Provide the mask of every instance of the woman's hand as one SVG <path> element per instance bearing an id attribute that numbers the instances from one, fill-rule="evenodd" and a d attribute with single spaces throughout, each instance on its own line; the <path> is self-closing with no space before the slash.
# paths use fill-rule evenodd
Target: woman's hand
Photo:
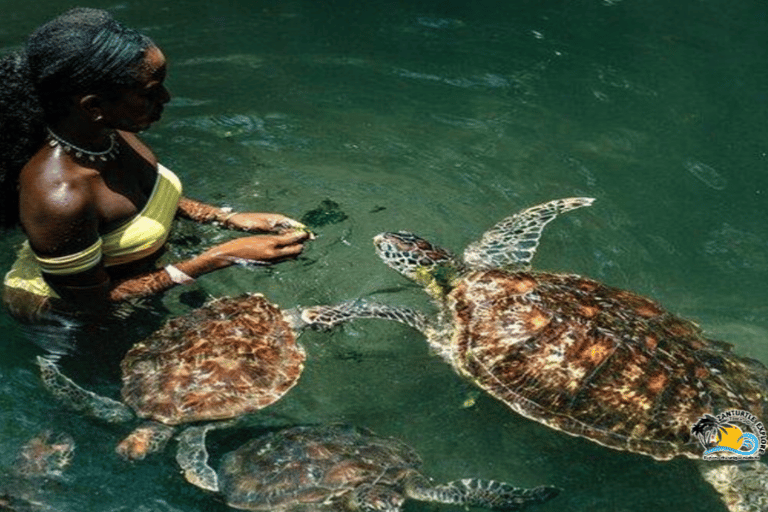
<path id="1" fill-rule="evenodd" d="M 278 235 L 271 235 L 253 236 L 235 239 L 214 247 L 200 256 L 214 258 L 224 267 L 241 261 L 250 262 L 274 262 L 297 256 L 303 251 L 303 243 L 311 237 L 308 232 L 295 230 Z"/>
<path id="2" fill-rule="evenodd" d="M 300 222 L 280 214 L 272 213 L 235 213 L 229 215 L 223 223 L 227 227 L 246 231 L 259 232 L 284 233 L 292 231 L 301 231 L 308 232 L 306 226 Z"/>

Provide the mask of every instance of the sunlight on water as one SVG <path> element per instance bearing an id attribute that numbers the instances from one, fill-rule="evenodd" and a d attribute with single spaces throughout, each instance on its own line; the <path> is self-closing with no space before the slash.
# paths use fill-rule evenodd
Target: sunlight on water
<path id="1" fill-rule="evenodd" d="M 164 164 L 179 173 L 189 196 L 241 210 L 278 211 L 310 223 L 318 236 L 297 260 L 274 266 L 235 266 L 168 293 L 154 310 L 134 316 L 112 340 L 135 341 L 167 317 L 184 313 L 211 297 L 258 291 L 285 308 L 367 297 L 435 312 L 423 291 L 380 263 L 373 250 L 372 236 L 384 230 L 412 230 L 458 253 L 500 219 L 530 205 L 559 197 L 596 196 L 594 206 L 560 217 L 547 228 L 534 263 L 535 268 L 579 273 L 653 297 L 671 310 L 697 321 L 712 337 L 733 343 L 737 352 L 768 363 L 766 185 L 764 84 L 748 76 L 765 53 L 756 2 L 683 2 L 674 8 L 662 1 L 490 2 L 232 2 L 221 5 L 188 0 L 162 6 L 142 0 L 130 0 L 108 5 L 119 19 L 148 32 L 170 58 L 169 87 L 174 96 L 162 122 L 144 135 Z M 535 510 L 585 512 L 723 512 L 719 499 L 686 459 L 662 463 L 561 434 L 510 412 L 506 406 L 478 392 L 430 352 L 421 334 L 400 325 L 366 319 L 329 332 L 306 331 L 299 339 L 308 351 L 308 364 L 297 387 L 282 400 L 252 418 L 252 428 L 211 434 L 213 459 L 265 429 L 289 424 L 345 421 L 402 439 L 422 454 L 425 474 L 444 481 L 465 477 L 495 478 L 524 486 L 551 484 L 564 488 L 562 496 Z M 229 510 L 220 499 L 185 483 L 173 459 L 174 445 L 140 463 L 123 462 L 113 448 L 135 425 L 106 425 L 63 409 L 41 388 L 33 362 L 37 352 L 5 312 L 0 317 L 0 490 L 62 512 L 180 512 Z M 30 437 L 45 429 L 71 434 L 77 446 L 72 462 L 60 478 L 24 479 L 14 472 L 16 452 Z M 14 48 L 35 25 L 61 11 L 59 3 L 49 0 L 30 8 L 8 7 L 15 21 L 2 23 L 2 47 Z M 170 240 L 172 257 L 187 257 L 237 234 L 182 222 Z M 70 361 L 78 381 L 117 399 L 120 385 L 114 375 L 88 375 L 102 359 Z M 3 240 L 0 262 L 8 269 L 22 236 L 16 232 Z M 414 504 L 408 510 L 431 510 L 430 505 Z"/>

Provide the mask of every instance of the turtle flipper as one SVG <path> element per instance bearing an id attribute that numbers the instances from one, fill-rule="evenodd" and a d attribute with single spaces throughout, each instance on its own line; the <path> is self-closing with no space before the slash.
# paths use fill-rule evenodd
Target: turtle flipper
<path id="1" fill-rule="evenodd" d="M 532 259 L 538 246 L 541 235 L 545 226 L 559 214 L 582 207 L 592 205 L 594 198 L 576 197 L 555 200 L 531 207 L 501 221 L 484 233 L 481 239 L 469 245 L 464 252 L 464 261 L 473 268 L 503 268 L 515 266 L 528 265 Z"/>
<path id="2" fill-rule="evenodd" d="M 405 324 L 422 332 L 428 328 L 428 322 L 425 315 L 413 309 L 393 306 L 378 303 L 355 300 L 328 306 L 328 305 L 303 308 L 299 312 L 302 324 L 325 329 L 331 328 L 339 324 L 359 318 L 373 318 L 396 321 Z"/>
<path id="3" fill-rule="evenodd" d="M 145 458 L 147 454 L 157 452 L 163 449 L 172 436 L 175 429 L 173 427 L 157 422 L 151 421 L 139 426 L 124 439 L 120 442 L 116 448 L 116 452 L 122 457 L 129 460 L 140 460 Z"/>
<path id="4" fill-rule="evenodd" d="M 507 483 L 489 480 L 467 479 L 452 482 L 442 485 L 429 485 L 425 478 L 416 476 L 406 487 L 409 497 L 419 500 L 484 508 L 499 511 L 514 511 L 521 510 L 530 505 L 541 504 L 559 495 L 560 489 L 550 486 L 541 486 L 533 488 L 519 488 Z"/>
<path id="5" fill-rule="evenodd" d="M 123 403 L 96 394 L 80 387 L 67 377 L 61 373 L 54 358 L 38 356 L 37 361 L 41 374 L 41 378 L 45 387 L 56 397 L 73 409 L 108 422 L 117 423 L 127 422 L 134 418 L 133 412 Z"/>
<path id="6" fill-rule="evenodd" d="M 386 486 L 373 484 L 363 484 L 354 489 L 350 497 L 349 509 L 362 512 L 398 512 L 402 510 L 402 506 L 405 500 L 403 495 L 390 486 Z"/>
<path id="7" fill-rule="evenodd" d="M 710 483 L 721 496 L 726 508 L 731 512 L 759 512 L 768 510 L 768 465 L 759 460 L 753 461 L 719 463 L 712 461 L 705 461 L 697 460 L 698 468 L 705 480 Z"/>
<path id="8" fill-rule="evenodd" d="M 214 425 L 205 425 L 197 427 L 190 427 L 184 430 L 178 437 L 178 447 L 176 457 L 177 462 L 184 472 L 185 479 L 190 483 L 204 489 L 215 492 L 219 490 L 218 476 L 213 468 L 208 465 L 209 454 L 205 445 L 205 439 L 208 431 L 214 428 Z"/>

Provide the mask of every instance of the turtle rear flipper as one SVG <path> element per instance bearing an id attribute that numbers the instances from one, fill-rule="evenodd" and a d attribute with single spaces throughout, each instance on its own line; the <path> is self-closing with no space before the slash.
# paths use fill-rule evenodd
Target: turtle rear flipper
<path id="1" fill-rule="evenodd" d="M 521 510 L 530 505 L 541 504 L 559 495 L 560 489 L 550 486 L 541 486 L 533 488 L 520 488 L 507 483 L 490 480 L 470 479 L 464 479 L 441 485 L 430 485 L 423 477 L 412 479 L 407 488 L 408 496 L 418 500 L 485 508 L 497 511 L 514 511 Z"/>
<path id="2" fill-rule="evenodd" d="M 531 207 L 500 221 L 484 234 L 481 239 L 469 245 L 464 252 L 464 259 L 467 265 L 477 269 L 526 267 L 532 259 L 538 246 L 541 235 L 545 226 L 561 213 L 593 204 L 594 198 L 576 197 L 555 200 Z"/>
<path id="3" fill-rule="evenodd" d="M 732 512 L 762 512 L 768 509 L 768 465 L 759 460 L 739 462 L 718 462 L 697 460 L 697 464 L 701 474 L 708 483 L 712 485 L 721 496 L 728 510 Z"/>
<path id="4" fill-rule="evenodd" d="M 140 460 L 145 458 L 147 454 L 157 452 L 163 449 L 176 430 L 172 427 L 158 422 L 150 421 L 138 427 L 119 443 L 115 451 L 122 457 L 129 460 Z"/>
<path id="5" fill-rule="evenodd" d="M 73 409 L 111 423 L 121 423 L 129 421 L 134 418 L 133 412 L 125 405 L 120 402 L 96 394 L 80 387 L 70 379 L 61 373 L 54 359 L 48 357 L 38 356 L 37 361 L 41 374 L 41 378 L 45 387 L 56 397 Z"/>

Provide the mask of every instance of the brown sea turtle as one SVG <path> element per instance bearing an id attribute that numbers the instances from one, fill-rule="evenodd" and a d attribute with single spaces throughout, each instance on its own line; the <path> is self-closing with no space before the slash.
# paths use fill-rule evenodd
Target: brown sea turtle
<path id="1" fill-rule="evenodd" d="M 160 450 L 180 425 L 238 418 L 261 409 L 277 401 L 297 383 L 304 367 L 305 351 L 296 341 L 296 331 L 308 325 L 326 328 L 349 319 L 351 315 L 339 315 L 333 305 L 283 311 L 260 294 L 245 294 L 240 296 L 215 299 L 188 314 L 172 319 L 146 339 L 133 346 L 122 360 L 122 402 L 98 395 L 82 388 L 60 372 L 54 360 L 42 357 L 37 358 L 45 386 L 71 407 L 109 422 L 126 422 L 138 417 L 149 420 L 138 427 L 118 445 L 117 452 L 128 459 L 140 459 L 150 452 Z M 213 489 L 217 488 L 215 471 L 207 465 L 208 454 L 205 445 L 205 437 L 208 430 L 231 424 L 218 422 L 187 427 L 179 436 L 177 459 L 187 479 L 199 486 Z"/>
<path id="2" fill-rule="evenodd" d="M 424 332 L 433 350 L 454 367 L 457 372 L 522 415 L 553 428 L 616 449 L 644 454 L 661 461 L 681 455 L 699 459 L 704 451 L 690 431 L 700 417 L 734 409 L 746 411 L 763 420 L 768 420 L 768 369 L 759 362 L 732 354 L 730 345 L 706 338 L 695 324 L 664 310 L 658 303 L 628 291 L 617 289 L 578 275 L 536 271 L 529 268 L 544 227 L 559 214 L 592 204 L 592 198 L 565 198 L 535 206 L 502 220 L 466 249 L 462 259 L 410 232 L 382 233 L 373 239 L 377 253 L 388 266 L 422 285 L 440 307 L 436 320 L 429 320 L 417 312 L 402 308 L 400 317 Z M 768 495 L 768 478 L 755 483 Z"/>
<path id="3" fill-rule="evenodd" d="M 484 508 L 500 511 L 517 511 L 534 504 L 546 502 L 558 495 L 559 489 L 547 485 L 528 489 L 519 488 L 507 483 L 487 480 L 465 479 L 441 485 L 434 484 L 418 472 L 422 460 L 414 450 L 399 440 L 378 436 L 367 430 L 346 425 L 291 427 L 250 441 L 223 457 L 218 473 L 221 484 L 220 490 L 229 506 L 239 509 L 268 512 L 335 511 L 397 512 L 406 499 Z"/>

